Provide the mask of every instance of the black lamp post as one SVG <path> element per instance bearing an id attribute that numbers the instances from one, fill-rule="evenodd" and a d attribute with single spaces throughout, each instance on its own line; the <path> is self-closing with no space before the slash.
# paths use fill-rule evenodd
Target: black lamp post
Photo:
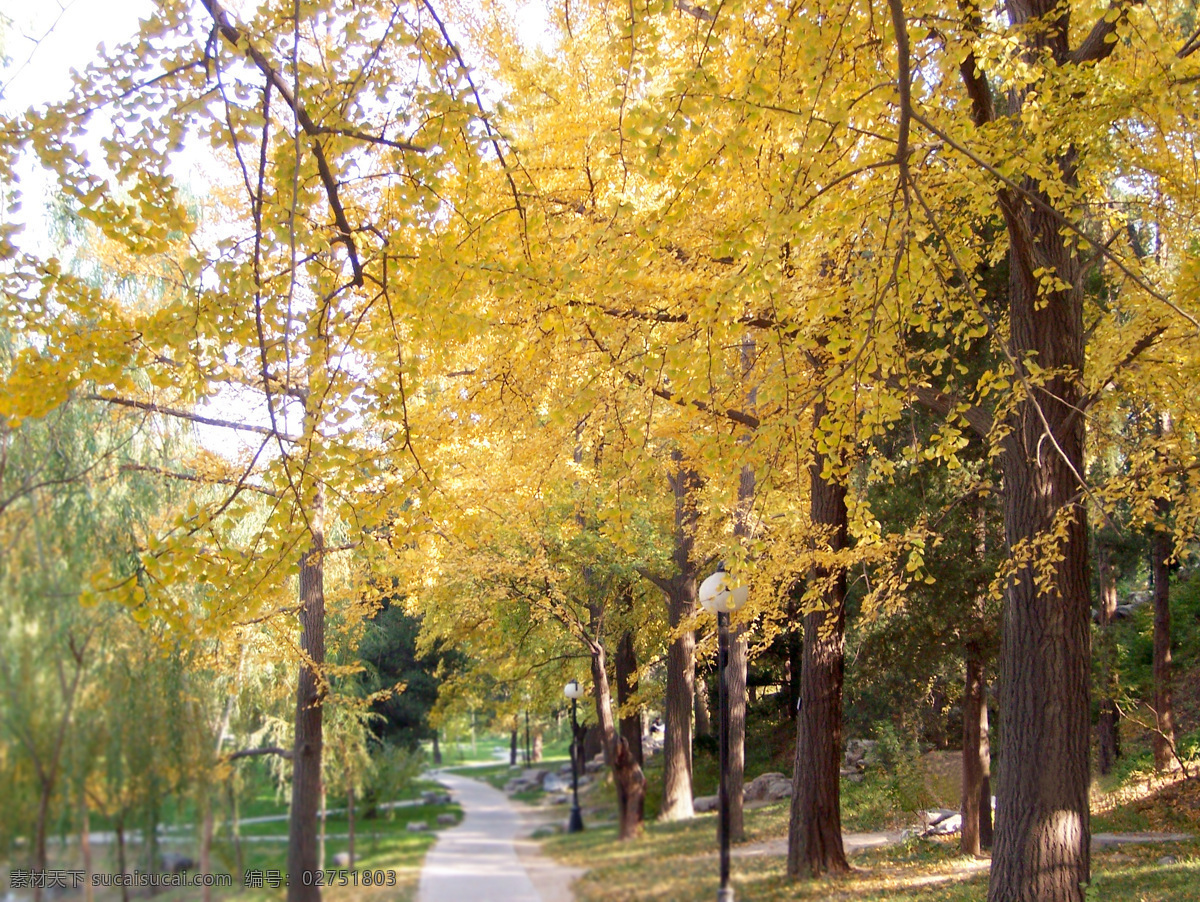
<path id="1" fill-rule="evenodd" d="M 728 770 L 730 737 L 729 732 L 729 694 L 726 679 L 726 670 L 729 654 L 729 613 L 741 607 L 748 597 L 748 587 L 728 587 L 723 562 L 716 572 L 703 581 L 699 589 L 699 601 L 706 611 L 716 614 L 718 626 L 719 753 L 718 836 L 720 855 L 720 886 L 717 898 L 718 902 L 734 902 L 734 892 L 730 885 L 730 824 Z"/>
<path id="2" fill-rule="evenodd" d="M 579 739 L 579 730 L 577 718 L 577 703 L 582 694 L 582 690 L 577 680 L 572 679 L 564 688 L 564 695 L 571 700 L 571 710 L 572 730 L 571 753 L 573 801 L 568 826 L 568 833 L 574 833 L 581 832 L 584 828 L 578 794 L 579 760 L 582 754 L 582 749 Z"/>

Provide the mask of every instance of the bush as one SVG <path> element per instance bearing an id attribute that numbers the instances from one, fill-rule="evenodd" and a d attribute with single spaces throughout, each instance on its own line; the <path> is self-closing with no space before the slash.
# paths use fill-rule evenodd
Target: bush
<path id="1" fill-rule="evenodd" d="M 367 817 L 375 816 L 375 808 L 378 804 L 411 797 L 415 795 L 415 785 L 425 766 L 425 756 L 422 750 L 384 744 L 376 749 L 371 756 L 371 771 L 365 792 L 368 808 Z M 394 809 L 388 812 L 389 819 L 393 816 Z"/>
<path id="2" fill-rule="evenodd" d="M 921 750 L 915 739 L 902 737 L 889 721 L 875 724 L 877 766 L 882 774 L 882 787 L 894 806 L 900 811 L 911 812 L 931 807 L 934 801 L 926 783 L 925 774 L 920 762 Z"/>

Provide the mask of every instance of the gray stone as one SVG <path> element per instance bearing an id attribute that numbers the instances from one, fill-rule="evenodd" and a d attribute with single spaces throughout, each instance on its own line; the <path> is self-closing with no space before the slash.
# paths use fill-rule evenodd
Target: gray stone
<path id="1" fill-rule="evenodd" d="M 350 856 L 348 852 L 344 851 L 333 854 L 333 866 L 338 869 L 345 869 L 350 867 Z"/>
<path id="2" fill-rule="evenodd" d="M 927 825 L 924 836 L 943 836 L 958 833 L 961 829 L 962 822 L 960 813 L 949 809 L 935 809 L 922 812 Z"/>
<path id="3" fill-rule="evenodd" d="M 551 773 L 546 776 L 542 783 L 542 789 L 548 793 L 560 793 L 569 790 L 571 786 L 571 781 L 569 775 L 565 778 L 558 774 Z"/>
<path id="4" fill-rule="evenodd" d="M 442 791 L 434 790 L 427 790 L 422 793 L 422 802 L 427 805 L 439 805 L 450 804 L 452 800 L 450 794 Z"/>
<path id="5" fill-rule="evenodd" d="M 423 821 L 411 821 L 406 824 L 407 831 L 412 832 L 421 832 L 429 830 L 427 823 Z"/>
<path id="6" fill-rule="evenodd" d="M 504 791 L 509 794 L 513 794 L 541 788 L 540 782 L 536 781 L 532 781 L 523 777 L 514 777 L 505 783 Z"/>
<path id="7" fill-rule="evenodd" d="M 876 741 L 860 739 L 851 739 L 846 742 L 844 757 L 844 768 L 861 771 L 877 763 L 878 757 L 876 749 L 877 745 Z"/>
<path id="8" fill-rule="evenodd" d="M 696 797 L 693 801 L 693 808 L 696 813 L 704 813 L 716 811 L 718 807 L 719 801 L 718 796 L 714 795 L 712 796 L 706 796 Z"/>
<path id="9" fill-rule="evenodd" d="M 776 772 L 769 772 L 761 775 L 746 784 L 743 793 L 744 800 L 748 802 L 755 801 L 774 801 L 792 797 L 793 792 L 792 781 L 783 774 Z"/>
<path id="10" fill-rule="evenodd" d="M 457 821 L 457 817 L 452 813 L 446 812 L 438 815 L 436 821 L 437 825 L 441 827 L 451 827 L 456 825 Z"/>
<path id="11" fill-rule="evenodd" d="M 598 760 L 593 760 L 588 762 L 585 766 L 585 772 L 589 774 L 597 773 L 605 769 L 605 765 L 602 759 Z"/>
<path id="12" fill-rule="evenodd" d="M 1171 865 L 1178 863 L 1178 858 L 1173 855 L 1166 855 L 1159 859 L 1157 863 L 1162 866 Z"/>

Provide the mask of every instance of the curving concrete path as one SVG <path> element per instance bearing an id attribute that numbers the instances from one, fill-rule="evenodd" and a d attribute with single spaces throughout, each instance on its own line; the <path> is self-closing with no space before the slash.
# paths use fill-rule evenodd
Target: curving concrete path
<path id="1" fill-rule="evenodd" d="M 438 773 L 435 778 L 453 792 L 464 813 L 464 819 L 458 826 L 442 832 L 426 856 L 418 885 L 417 902 L 569 902 L 572 897 L 567 886 L 581 871 L 563 868 L 538 855 L 529 844 L 519 841 L 527 826 L 504 793 L 482 782 L 457 775 Z M 518 855 L 518 843 L 522 846 L 523 855 Z"/>

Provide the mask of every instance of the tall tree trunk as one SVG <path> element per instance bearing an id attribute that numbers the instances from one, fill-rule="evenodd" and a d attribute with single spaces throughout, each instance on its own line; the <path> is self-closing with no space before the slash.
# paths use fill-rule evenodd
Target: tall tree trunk
<path id="1" fill-rule="evenodd" d="M 1100 646 L 1098 654 L 1100 660 L 1102 697 L 1099 703 L 1098 736 L 1098 764 L 1099 772 L 1106 775 L 1111 772 L 1120 754 L 1119 741 L 1119 712 L 1116 700 L 1118 674 L 1115 657 L 1116 652 L 1112 626 L 1115 621 L 1118 599 L 1116 581 L 1111 562 L 1111 548 L 1097 541 L 1096 551 L 1100 593 L 1099 615 L 1100 633 Z"/>
<path id="2" fill-rule="evenodd" d="M 598 638 L 591 643 L 591 670 L 594 692 L 594 699 L 597 717 L 597 724 L 600 735 L 605 765 L 611 767 L 613 762 L 616 734 L 612 710 L 610 686 L 607 673 L 607 663 L 605 649 Z"/>
<path id="3" fill-rule="evenodd" d="M 124 824 L 124 812 L 117 818 L 114 826 L 117 851 L 117 872 L 122 877 L 121 896 L 122 902 L 129 902 L 129 887 L 124 879 L 127 869 Z"/>
<path id="4" fill-rule="evenodd" d="M 1079 260 L 1063 241 L 1057 219 L 1012 194 L 1004 202 L 1011 240 L 1009 297 L 1012 353 L 1033 387 L 1014 408 L 1002 449 L 1006 542 L 1019 567 L 1008 582 L 1002 634 L 1001 671 L 1002 703 L 1000 808 L 988 902 L 1081 902 L 1090 875 L 1089 750 L 1090 615 L 1086 510 L 1078 498 L 1083 470 L 1084 417 L 1077 413 L 1083 401 L 1082 273 Z M 1054 271 L 1066 287 L 1049 293 L 1039 290 L 1041 267 Z M 1049 378 L 1025 370 L 1027 359 L 1036 359 L 1039 373 L 1055 373 Z M 1038 2 L 1028 14 L 1048 14 L 1055 6 Z"/>
<path id="5" fill-rule="evenodd" d="M 543 747 L 544 742 L 542 729 L 540 726 L 535 729 L 533 737 L 532 756 L 532 761 L 535 763 L 541 762 L 544 756 Z"/>
<path id="6" fill-rule="evenodd" d="M 746 689 L 748 658 L 748 643 L 743 625 L 731 626 L 729 658 L 724 673 L 726 696 L 729 713 L 729 743 L 727 767 L 727 786 L 729 809 L 729 837 L 731 842 L 738 843 L 745 841 L 743 793 L 745 776 L 745 746 L 747 699 Z"/>
<path id="7" fill-rule="evenodd" d="M 844 567 L 812 568 L 808 585 L 823 587 L 823 605 L 804 617 L 803 655 L 788 844 L 788 876 L 793 879 L 848 872 L 849 865 L 844 852 L 840 820 L 840 767 L 842 756 L 842 704 L 843 692 L 846 577 Z M 814 528 L 825 530 L 821 540 L 834 553 L 848 547 L 848 518 L 845 487 L 822 477 L 826 457 L 815 450 L 810 469 L 811 497 L 811 518 Z M 817 428 L 827 409 L 823 400 L 814 406 L 813 426 Z"/>
<path id="8" fill-rule="evenodd" d="M 1171 553 L 1171 535 L 1166 531 L 1165 523 L 1161 522 L 1153 535 L 1151 544 L 1153 583 L 1154 620 L 1152 673 L 1154 686 L 1154 702 L 1155 730 L 1152 735 L 1152 746 L 1156 770 L 1161 772 L 1173 769 L 1177 764 L 1175 753 L 1175 723 L 1172 694 L 1171 623 L 1168 561 Z M 1159 500 L 1158 507 L 1160 520 L 1165 521 L 1169 508 L 1166 500 Z"/>
<path id="9" fill-rule="evenodd" d="M 442 755 L 439 743 L 439 731 L 435 730 L 433 735 L 432 750 L 433 763 L 440 766 L 442 763 Z"/>
<path id="10" fill-rule="evenodd" d="M 632 751 L 626 738 L 622 735 L 618 738 L 615 750 L 613 766 L 618 798 L 619 820 L 619 840 L 628 840 L 636 838 L 641 834 L 644 815 L 645 778 L 641 768 Z"/>
<path id="11" fill-rule="evenodd" d="M 518 729 L 515 725 L 510 732 L 510 749 L 509 760 L 510 766 L 515 766 L 518 762 Z"/>
<path id="12" fill-rule="evenodd" d="M 693 682 L 694 698 L 694 720 L 696 736 L 711 736 L 713 732 L 712 720 L 711 715 L 710 694 L 706 677 L 697 669 Z"/>
<path id="13" fill-rule="evenodd" d="M 695 645 L 692 630 L 683 630 L 668 648 L 666 696 L 664 706 L 664 796 L 659 819 L 666 820 L 686 819 L 693 816 L 692 778 L 692 724 Z M 681 593 L 670 600 L 670 623 L 674 627 L 693 614 L 695 602 L 695 584 L 693 579 L 691 597 Z"/>
<path id="14" fill-rule="evenodd" d="M 319 670 L 324 665 L 325 647 L 324 635 L 325 621 L 323 586 L 324 514 L 323 498 L 319 490 L 309 513 L 312 542 L 310 550 L 302 557 L 299 576 L 300 592 L 301 648 L 305 658 L 300 668 L 298 684 L 293 755 L 293 774 L 287 862 L 289 879 L 287 902 L 319 902 L 322 893 L 314 881 L 302 879 L 304 875 L 314 873 L 319 869 L 317 842 L 317 815 L 321 791 L 323 695 Z"/>
<path id="15" fill-rule="evenodd" d="M 668 603 L 668 623 L 675 637 L 668 649 L 665 708 L 664 763 L 664 791 L 660 819 L 670 821 L 694 816 L 692 774 L 692 719 L 694 692 L 695 648 L 694 632 L 685 626 L 695 612 L 697 597 L 696 567 L 691 559 L 697 516 L 694 498 L 702 482 L 696 472 L 683 465 L 681 455 L 675 451 L 672 458 L 679 463 L 679 469 L 670 479 L 675 501 L 675 528 L 673 558 L 676 573 L 664 586 Z"/>
<path id="16" fill-rule="evenodd" d="M 967 648 L 963 701 L 961 817 L 962 821 L 960 849 L 964 855 L 978 855 L 991 844 L 990 747 L 988 733 L 987 695 L 983 656 L 977 644 L 971 643 Z"/>
<path id="17" fill-rule="evenodd" d="M 619 733 L 626 741 L 635 761 L 641 766 L 644 762 L 642 743 L 642 710 L 629 710 L 631 700 L 637 692 L 639 681 L 633 629 L 628 629 L 622 634 L 618 647 L 615 661 L 619 718 Z"/>

